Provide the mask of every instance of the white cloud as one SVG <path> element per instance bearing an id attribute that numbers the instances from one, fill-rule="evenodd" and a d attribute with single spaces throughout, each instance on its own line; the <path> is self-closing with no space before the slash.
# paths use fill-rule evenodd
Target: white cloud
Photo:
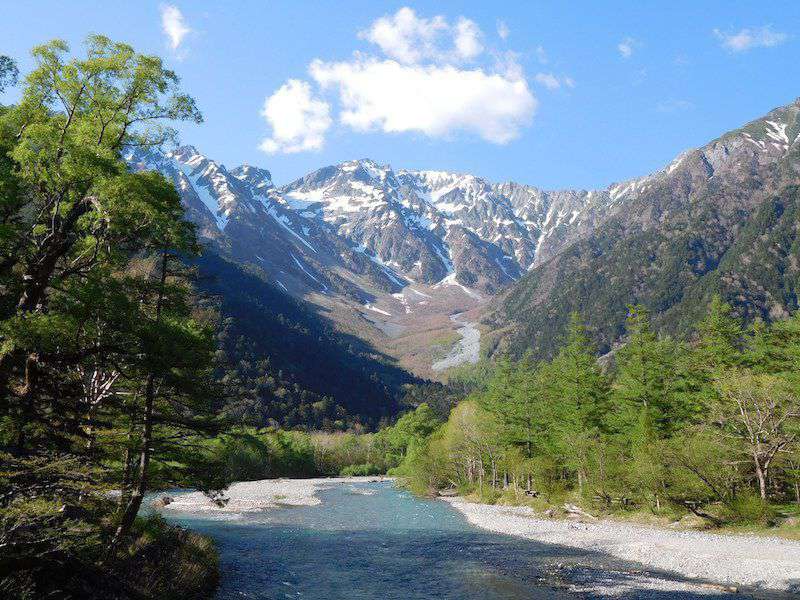
<path id="1" fill-rule="evenodd" d="M 261 113 L 273 130 L 272 137 L 263 140 L 259 148 L 268 153 L 294 153 L 304 151 L 321 149 L 324 144 L 324 135 L 331 125 L 330 106 L 326 101 L 313 98 L 309 83 L 291 78 L 288 82 L 266 99 Z"/>
<path id="2" fill-rule="evenodd" d="M 732 52 L 742 52 L 759 47 L 773 47 L 783 43 L 788 39 L 788 35 L 785 33 L 773 31 L 770 25 L 758 28 L 743 28 L 739 32 L 733 33 L 724 32 L 718 29 L 713 30 L 714 35 L 721 43 L 722 47 Z"/>
<path id="3" fill-rule="evenodd" d="M 482 32 L 475 22 L 460 16 L 455 28 L 455 32 L 454 39 L 457 56 L 465 60 L 471 60 L 478 56 L 483 50 L 483 46 L 481 42 Z"/>
<path id="4" fill-rule="evenodd" d="M 560 88 L 563 86 L 571 89 L 575 87 L 575 82 L 571 77 L 567 76 L 559 77 L 551 73 L 540 72 L 535 75 L 534 80 L 539 84 L 550 90 L 555 90 Z"/>
<path id="5" fill-rule="evenodd" d="M 431 137 L 442 137 L 457 131 L 473 133 L 492 143 L 505 144 L 518 136 L 521 128 L 530 123 L 538 105 L 524 78 L 515 77 L 513 73 L 490 73 L 480 69 L 463 70 L 451 65 L 404 65 L 396 61 L 358 57 L 352 62 L 327 63 L 317 60 L 310 67 L 311 76 L 324 88 L 338 89 L 341 108 L 340 121 L 358 131 L 418 132 Z"/>
<path id="6" fill-rule="evenodd" d="M 160 9 L 162 29 L 168 38 L 170 47 L 174 50 L 177 50 L 183 41 L 186 35 L 192 31 L 190 27 L 185 22 L 182 12 L 175 5 L 161 5 Z"/>
<path id="7" fill-rule="evenodd" d="M 266 100 L 263 115 L 272 127 L 272 136 L 262 142 L 261 148 L 268 152 L 296 152 L 320 148 L 333 120 L 331 110 L 335 105 L 338 124 L 355 131 L 410 132 L 432 137 L 447 137 L 456 133 L 475 135 L 491 143 L 504 144 L 516 138 L 532 120 L 538 105 L 515 52 L 486 52 L 483 45 L 483 34 L 475 22 L 462 16 L 449 22 L 444 16 L 422 17 L 406 7 L 376 20 L 358 36 L 376 45 L 383 55 L 356 52 L 348 61 L 313 60 L 309 66 L 310 82 L 291 80 Z M 557 84 L 573 86 L 571 79 L 563 78 Z M 315 98 L 310 87 L 317 85 L 320 98 Z"/>
<path id="8" fill-rule="evenodd" d="M 631 57 L 637 44 L 636 40 L 630 37 L 626 37 L 616 46 L 622 58 L 626 59 Z"/>
<path id="9" fill-rule="evenodd" d="M 540 45 L 535 49 L 537 59 L 540 64 L 547 64 L 548 60 L 546 52 L 544 48 Z"/>
<path id="10" fill-rule="evenodd" d="M 535 81 L 548 89 L 553 90 L 557 89 L 561 87 L 561 82 L 556 76 L 551 73 L 540 73 L 542 72 L 536 74 Z"/>
<path id="11" fill-rule="evenodd" d="M 506 22 L 502 20 L 498 20 L 496 26 L 498 36 L 503 40 L 506 40 L 510 34 L 510 30 Z"/>
<path id="12" fill-rule="evenodd" d="M 455 25 L 451 25 L 443 16 L 435 16 L 429 19 L 417 16 L 413 9 L 404 6 L 393 15 L 382 17 L 373 22 L 369 29 L 360 32 L 358 36 L 379 46 L 386 55 L 404 64 L 413 64 L 428 60 L 434 60 L 438 62 L 462 62 L 472 60 L 483 51 L 482 32 L 475 22 L 463 17 L 459 18 Z"/>

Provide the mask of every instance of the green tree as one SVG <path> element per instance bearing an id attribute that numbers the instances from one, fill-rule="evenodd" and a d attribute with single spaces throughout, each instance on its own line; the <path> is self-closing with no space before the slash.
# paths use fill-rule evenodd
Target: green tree
<path id="1" fill-rule="evenodd" d="M 613 387 L 613 398 L 614 410 L 610 417 L 613 429 L 620 434 L 627 435 L 631 440 L 644 445 L 658 437 L 663 437 L 682 422 L 687 416 L 685 407 L 681 406 L 675 394 L 674 382 L 677 352 L 676 346 L 672 340 L 659 338 L 651 329 L 647 312 L 642 306 L 630 306 L 627 324 L 628 337 L 625 344 L 616 354 L 616 368 Z"/>
<path id="2" fill-rule="evenodd" d="M 715 295 L 710 303 L 707 316 L 697 325 L 698 341 L 694 357 L 707 372 L 715 373 L 722 369 L 733 368 L 741 364 L 743 357 L 742 351 L 744 347 L 745 339 L 744 331 L 740 323 L 733 315 L 733 310 L 731 306 L 723 301 L 720 296 Z"/>
<path id="3" fill-rule="evenodd" d="M 0 474 L 0 535 L 16 531 L 15 564 L 42 564 L 45 556 L 58 556 L 36 581 L 38 593 L 64 594 L 67 582 L 93 570 L 72 566 L 99 562 L 115 521 L 120 522 L 112 546 L 128 540 L 141 499 L 153 482 L 192 483 L 210 491 L 224 483 L 197 444 L 198 434 L 216 429 L 210 408 L 217 391 L 210 385 L 214 342 L 208 316 L 196 310 L 183 259 L 198 250 L 193 227 L 186 220 L 175 186 L 154 172 L 131 173 L 123 157 L 131 146 L 157 146 L 174 137 L 169 120 L 201 120 L 192 99 L 178 91 L 178 78 L 155 57 L 139 55 L 129 46 L 92 35 L 84 57 L 71 57 L 65 43 L 57 41 L 33 49 L 35 68 L 25 79 L 19 104 L 0 110 L 0 281 L 0 437 L 7 451 Z M 105 493 L 111 486 L 122 490 L 119 514 Z"/>
<path id="4" fill-rule="evenodd" d="M 12 86 L 16 84 L 18 75 L 18 69 L 14 60 L 7 56 L 0 55 L 0 94 L 9 86 Z"/>
<path id="5" fill-rule="evenodd" d="M 67 44 L 57 40 L 32 50 L 37 67 L 26 77 L 21 101 L 0 117 L 0 134 L 12 166 L 2 187 L 13 192 L 0 195 L 4 220 L 0 279 L 5 286 L 3 318 L 16 320 L 15 327 L 38 330 L 43 337 L 58 337 L 60 325 L 58 315 L 48 311 L 51 295 L 100 267 L 120 268 L 133 254 L 156 246 L 167 228 L 185 229 L 180 204 L 172 186 L 156 173 L 130 173 L 121 157 L 128 147 L 158 145 L 172 138 L 175 132 L 164 123 L 170 120 L 201 120 L 192 98 L 177 92 L 178 76 L 163 67 L 160 59 L 135 53 L 130 46 L 113 42 L 99 35 L 88 38 L 86 58 L 69 58 Z M 37 347 L 27 347 L 6 327 L 0 359 L 4 396 L 11 399 L 21 422 L 34 421 L 38 394 L 49 384 L 39 377 L 46 369 Z M 26 444 L 22 426 L 15 444 L 20 449 Z"/>
<path id="6" fill-rule="evenodd" d="M 127 500 L 114 539 L 115 545 L 129 533 L 151 483 L 151 461 L 154 456 L 164 462 L 171 461 L 191 467 L 196 458 L 191 447 L 192 436 L 198 432 L 216 430 L 213 414 L 213 404 L 217 394 L 212 376 L 215 345 L 212 326 L 193 317 L 189 288 L 185 281 L 179 253 L 190 250 L 193 236 L 188 235 L 174 241 L 170 248 L 161 248 L 154 260 L 153 274 L 138 279 L 140 301 L 136 321 L 134 351 L 125 365 L 126 375 L 119 388 L 130 399 L 126 407 L 126 424 L 134 445 L 134 452 L 125 454 L 122 482 L 123 503 Z M 202 459 L 191 480 L 193 486 L 209 489 L 223 487 L 225 482 L 220 473 L 207 473 Z M 138 422 L 142 424 L 138 431 L 131 431 Z"/>
<path id="7" fill-rule="evenodd" d="M 606 413 L 609 388 L 608 382 L 597 361 L 596 351 L 578 314 L 572 313 L 564 345 L 550 362 L 541 367 L 540 379 L 543 383 L 544 406 L 551 416 L 549 426 L 553 433 L 551 449 L 560 462 L 576 475 L 579 493 L 583 493 L 589 476 L 593 451 L 602 428 L 604 414 Z"/>
<path id="8" fill-rule="evenodd" d="M 3 116 L 3 128 L 16 136 L 10 155 L 16 166 L 16 175 L 25 187 L 25 193 L 17 196 L 13 224 L 17 225 L 17 245 L 13 264 L 21 273 L 16 289 L 17 307 L 22 312 L 42 311 L 46 307 L 48 290 L 65 279 L 88 270 L 107 254 L 131 252 L 148 234 L 147 219 L 136 219 L 140 208 L 154 210 L 153 199 L 160 192 L 151 188 L 160 185 L 151 175 L 130 175 L 120 156 L 129 148 L 137 146 L 158 146 L 174 138 L 174 131 L 164 124 L 172 120 L 202 120 L 193 100 L 177 91 L 178 78 L 155 57 L 136 54 L 132 48 L 100 36 L 89 37 L 86 57 L 67 60 L 68 46 L 60 40 L 33 49 L 36 67 L 26 78 L 21 101 Z"/>
<path id="9" fill-rule="evenodd" d="M 718 426 L 720 435 L 729 437 L 737 442 L 742 459 L 751 461 L 761 499 L 767 500 L 767 486 L 772 474 L 772 468 L 780 454 L 792 452 L 800 439 L 800 399 L 787 385 L 784 379 L 771 375 L 755 375 L 745 372 L 727 371 L 716 382 L 720 400 L 712 407 L 711 419 Z"/>
<path id="10" fill-rule="evenodd" d="M 553 398 L 558 398 L 560 409 L 559 420 L 569 423 L 572 430 L 582 429 L 598 429 L 601 425 L 603 416 L 607 408 L 608 382 L 598 363 L 596 350 L 578 313 L 572 313 L 564 344 L 548 366 L 548 383 L 545 391 Z"/>

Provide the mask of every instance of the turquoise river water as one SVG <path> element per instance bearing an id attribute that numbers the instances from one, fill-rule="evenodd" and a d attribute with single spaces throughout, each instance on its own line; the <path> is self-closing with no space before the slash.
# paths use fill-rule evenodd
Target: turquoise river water
<path id="1" fill-rule="evenodd" d="M 598 597 L 621 586 L 618 598 L 706 598 L 704 594 L 643 590 L 637 592 L 636 580 L 642 575 L 632 567 L 600 555 L 486 532 L 473 526 L 445 502 L 418 499 L 387 482 L 332 485 L 318 493 L 322 504 L 308 507 L 289 507 L 254 513 L 175 514 L 165 510 L 167 519 L 215 538 L 220 551 L 223 575 L 217 599 L 379 599 L 383 600 L 448 599 L 481 600 Z M 669 582 L 668 575 L 655 576 Z"/>

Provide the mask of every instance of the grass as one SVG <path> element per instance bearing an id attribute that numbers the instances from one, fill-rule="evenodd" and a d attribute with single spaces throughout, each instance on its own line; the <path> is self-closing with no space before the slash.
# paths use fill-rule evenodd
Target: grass
<path id="1" fill-rule="evenodd" d="M 432 360 L 435 361 L 446 357 L 455 345 L 461 338 L 460 334 L 454 331 L 448 331 L 438 336 L 431 341 L 430 347 Z"/>
<path id="2" fill-rule="evenodd" d="M 168 600 L 201 600 L 212 597 L 219 580 L 219 558 L 213 541 L 209 538 L 167 523 L 158 514 L 137 521 L 135 532 L 124 559 L 114 569 L 117 574 L 125 579 L 126 584 L 146 597 Z"/>

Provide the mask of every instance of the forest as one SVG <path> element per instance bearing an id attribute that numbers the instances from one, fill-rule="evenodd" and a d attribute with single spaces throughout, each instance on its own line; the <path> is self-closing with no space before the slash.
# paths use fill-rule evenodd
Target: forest
<path id="1" fill-rule="evenodd" d="M 431 436 L 413 446 L 398 470 L 420 494 L 450 488 L 488 502 L 530 503 L 540 507 L 559 507 L 567 502 L 602 512 L 641 513 L 679 518 L 691 513 L 707 526 L 738 524 L 771 525 L 800 511 L 800 316 L 744 327 L 728 305 L 715 296 L 689 342 L 658 335 L 650 326 L 647 311 L 638 305 L 629 307 L 625 343 L 600 360 L 579 315 L 574 314 L 561 346 L 552 359 L 536 362 L 528 356 L 517 362 L 499 361 L 490 377 L 476 386 Z"/>

